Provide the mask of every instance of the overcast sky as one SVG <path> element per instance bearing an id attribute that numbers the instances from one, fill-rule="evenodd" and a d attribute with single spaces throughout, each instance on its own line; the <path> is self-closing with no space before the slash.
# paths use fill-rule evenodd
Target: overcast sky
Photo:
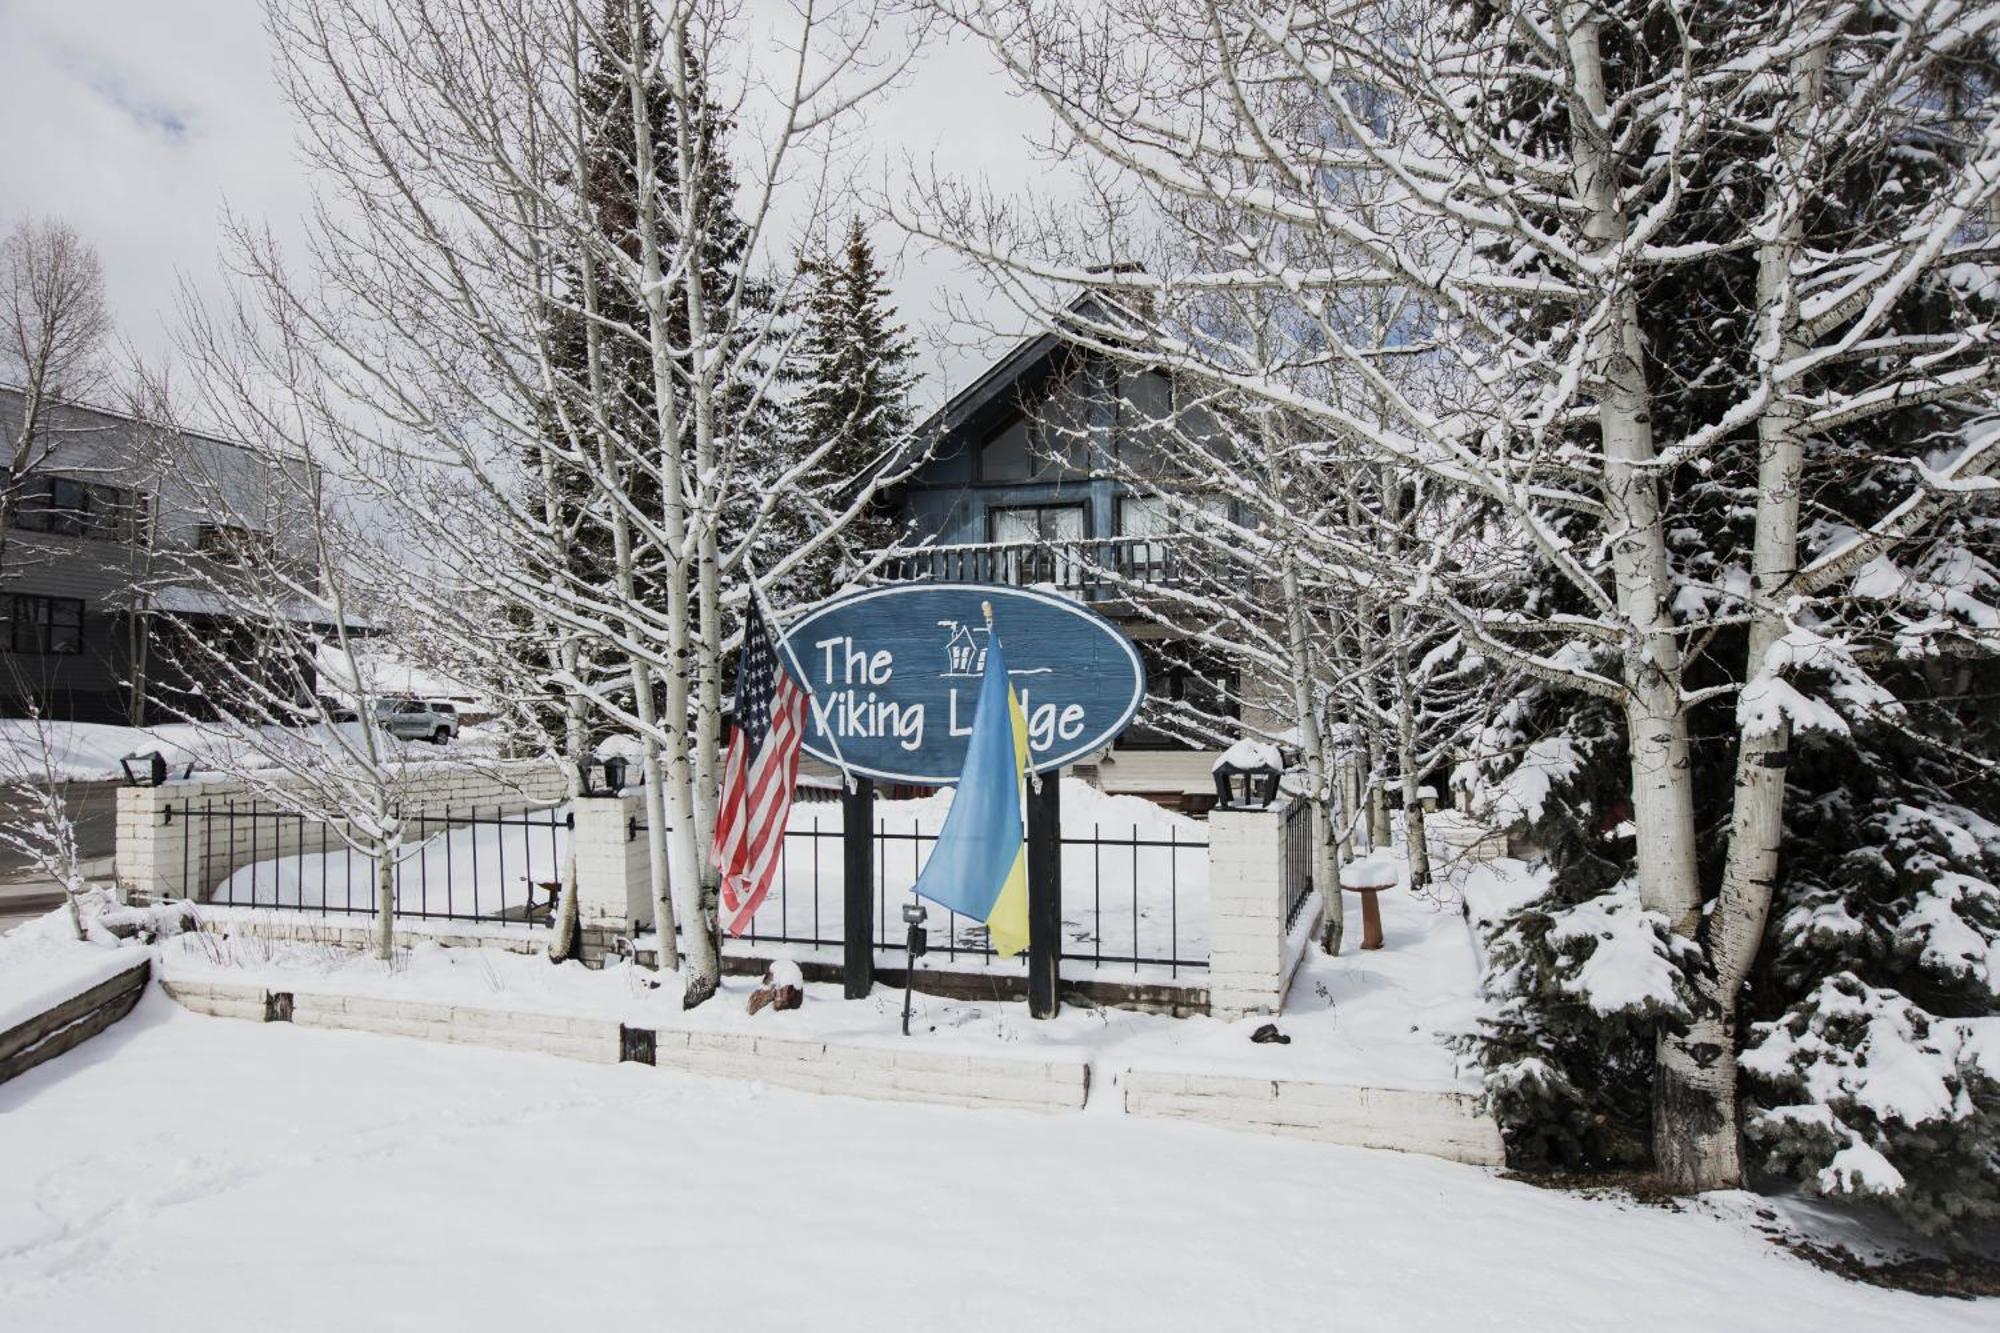
<path id="1" fill-rule="evenodd" d="M 258 0 L 0 0 L 0 188 L 0 226 L 30 212 L 63 217 L 98 248 L 124 336 L 149 359 L 169 349 L 177 283 L 182 274 L 206 291 L 215 291 L 224 208 L 273 227 L 281 237 L 297 234 L 312 186 L 292 147 L 292 125 L 275 89 Z M 1030 109 L 1009 94 L 990 56 L 963 42 L 932 48 L 904 84 L 871 108 L 865 150 L 872 179 L 907 152 L 1010 190 L 1039 174 L 1024 133 Z M 886 224 L 875 231 L 904 320 L 922 337 L 926 405 L 975 374 L 997 349 L 944 350 L 933 344 L 962 342 L 968 331 L 945 326 L 945 294 L 977 290 L 949 258 L 906 245 Z M 751 11 L 776 0 L 746 0 Z"/>

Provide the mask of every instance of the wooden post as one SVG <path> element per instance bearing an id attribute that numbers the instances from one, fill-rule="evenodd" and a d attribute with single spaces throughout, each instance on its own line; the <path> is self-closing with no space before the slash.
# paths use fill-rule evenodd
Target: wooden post
<path id="1" fill-rule="evenodd" d="M 873 862 L 873 820 L 874 786 L 872 779 L 857 776 L 842 792 L 844 994 L 847 999 L 864 999 L 871 993 L 873 983 L 874 925 Z"/>
<path id="2" fill-rule="evenodd" d="M 1030 1015 L 1037 1019 L 1053 1018 L 1058 1013 L 1062 910 L 1059 773 L 1050 771 L 1027 785 L 1027 865 L 1030 939 L 1028 971 Z"/>

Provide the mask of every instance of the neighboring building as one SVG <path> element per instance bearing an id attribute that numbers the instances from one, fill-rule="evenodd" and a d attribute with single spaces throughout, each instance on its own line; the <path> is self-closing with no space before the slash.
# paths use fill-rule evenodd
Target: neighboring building
<path id="1" fill-rule="evenodd" d="M 0 716 L 22 716 L 32 710 L 52 719 L 132 723 L 209 714 L 217 694 L 196 639 L 245 669 L 310 690 L 310 665 L 285 668 L 267 660 L 256 627 L 231 611 L 230 591 L 258 564 L 298 559 L 283 534 L 301 530 L 295 522 L 303 487 L 274 483 L 272 468 L 310 467 L 302 459 L 278 462 L 228 440 L 158 426 L 104 409 L 57 403 L 45 406 L 35 439 L 23 453 L 25 475 L 10 479 L 15 497 L 0 553 Z M 21 391 L 0 387 L 0 464 L 11 471 L 26 406 Z"/>
<path id="2" fill-rule="evenodd" d="M 1082 772 L 1106 790 L 1145 795 L 1166 803 L 1197 803 L 1214 791 L 1210 767 L 1220 748 L 1194 748 L 1156 727 L 1162 701 L 1182 701 L 1222 718 L 1236 717 L 1239 674 L 1225 658 L 1174 637 L 1142 611 L 1149 592 L 1192 587 L 1213 563 L 1176 530 L 1175 514 L 1145 483 L 1171 484 L 1171 451 L 1202 432 L 1200 411 L 1175 401 L 1175 384 L 1159 370 L 1136 370 L 1084 352 L 1053 333 L 1029 338 L 926 419 L 912 438 L 927 455 L 887 502 L 906 526 L 905 546 L 919 547 L 883 571 L 894 580 L 995 582 L 1023 586 L 1049 586 L 1087 601 L 1129 633 L 1148 665 L 1149 711 L 1104 758 Z M 1179 421 L 1178 439 L 1168 440 L 1167 421 Z M 1191 495 L 1199 505 L 1222 502 Z"/>

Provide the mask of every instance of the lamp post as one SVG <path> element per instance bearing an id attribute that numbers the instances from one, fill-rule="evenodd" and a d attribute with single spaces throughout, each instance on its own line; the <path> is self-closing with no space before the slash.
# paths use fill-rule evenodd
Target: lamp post
<path id="1" fill-rule="evenodd" d="M 927 910 L 920 902 L 912 901 L 902 907 L 902 917 L 907 926 L 906 945 L 906 969 L 905 992 L 902 1011 L 902 1034 L 909 1036 L 912 1004 L 912 983 L 917 960 L 928 951 L 927 932 L 924 925 L 927 918 Z"/>
<path id="2" fill-rule="evenodd" d="M 1213 767 L 1212 773 L 1215 785 L 1218 809 L 1267 809 L 1276 801 L 1283 769 L 1266 758 L 1247 765 L 1234 762 L 1228 754 Z"/>

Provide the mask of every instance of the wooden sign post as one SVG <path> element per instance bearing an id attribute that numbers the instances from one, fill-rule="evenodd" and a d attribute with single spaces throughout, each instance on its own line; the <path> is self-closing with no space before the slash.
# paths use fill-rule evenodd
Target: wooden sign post
<path id="1" fill-rule="evenodd" d="M 1059 1012 L 1062 906 L 1060 779 L 1055 771 L 1028 782 L 1026 814 L 1029 917 L 1028 985 L 1030 1017 L 1038 1019 L 1052 1018 Z"/>
<path id="2" fill-rule="evenodd" d="M 871 993 L 874 977 L 873 899 L 874 783 L 869 777 L 856 777 L 842 790 L 843 938 L 843 978 L 845 999 L 864 999 Z"/>

